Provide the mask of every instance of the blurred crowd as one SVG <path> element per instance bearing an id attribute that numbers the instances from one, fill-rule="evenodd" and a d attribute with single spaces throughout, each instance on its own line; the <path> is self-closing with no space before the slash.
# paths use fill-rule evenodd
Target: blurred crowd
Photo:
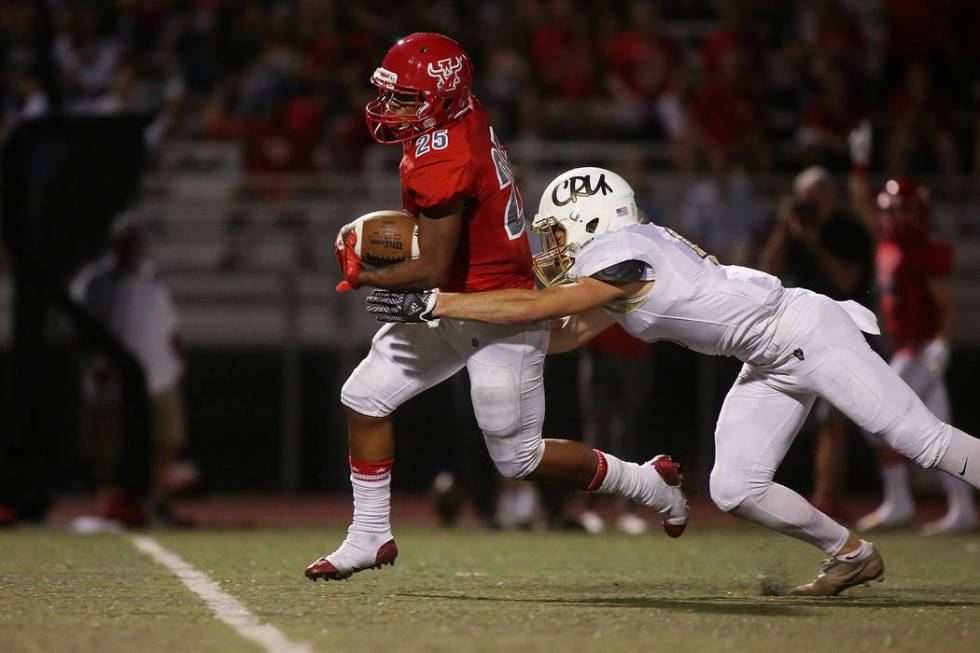
<path id="1" fill-rule="evenodd" d="M 369 139 L 360 110 L 375 92 L 367 81 L 393 39 L 415 30 L 441 31 L 458 39 L 475 60 L 476 91 L 505 139 L 624 139 L 665 142 L 681 171 L 714 172 L 735 166 L 752 171 L 785 170 L 816 162 L 838 171 L 847 167 L 847 136 L 864 118 L 876 125 L 876 161 L 885 172 L 956 174 L 980 168 L 976 134 L 980 125 L 980 5 L 972 0 L 789 1 L 755 0 L 669 2 L 570 0 L 361 1 L 305 0 L 0 0 L 0 131 L 22 118 L 54 111 L 106 113 L 133 109 L 159 111 L 151 138 L 240 140 L 249 172 L 358 170 Z"/>

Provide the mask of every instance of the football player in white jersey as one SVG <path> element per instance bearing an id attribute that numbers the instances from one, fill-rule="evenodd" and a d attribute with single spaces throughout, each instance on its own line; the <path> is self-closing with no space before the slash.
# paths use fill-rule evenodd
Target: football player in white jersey
<path id="1" fill-rule="evenodd" d="M 813 582 L 788 590 L 794 596 L 825 596 L 884 576 L 883 560 L 873 544 L 858 538 L 790 489 L 773 482 L 773 476 L 817 397 L 823 397 L 865 430 L 924 467 L 936 467 L 980 487 L 980 441 L 935 417 L 894 371 L 869 346 L 861 332 L 879 333 L 875 315 L 855 302 L 838 302 L 803 288 L 784 288 L 776 277 L 753 269 L 723 264 L 672 230 L 639 222 L 633 192 L 627 182 L 611 171 L 588 167 L 566 171 L 547 186 L 532 228 L 543 239 L 543 249 L 535 258 L 535 268 L 545 288 L 538 290 L 505 290 L 470 294 L 374 291 L 367 306 L 382 321 L 419 322 L 445 318 L 508 324 L 552 320 L 551 354 L 580 346 L 617 320 L 629 334 L 646 341 L 668 340 L 704 354 L 734 356 L 745 363 L 722 407 L 715 431 L 716 461 L 709 480 L 712 499 L 723 510 L 813 544 L 830 555 Z"/>

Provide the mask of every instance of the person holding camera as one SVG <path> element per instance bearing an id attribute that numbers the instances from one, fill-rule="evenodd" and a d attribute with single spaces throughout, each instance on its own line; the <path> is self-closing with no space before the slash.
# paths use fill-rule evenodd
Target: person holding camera
<path id="1" fill-rule="evenodd" d="M 779 203 L 775 225 L 760 254 L 758 267 L 781 278 L 785 285 L 808 288 L 839 301 L 853 300 L 872 308 L 873 258 L 874 239 L 856 214 L 841 205 L 832 180 L 825 168 L 814 166 L 805 169 L 795 177 L 792 194 L 786 196 Z M 819 422 L 814 464 L 815 479 L 811 502 L 824 513 L 841 520 L 845 467 L 841 453 L 846 445 L 846 421 L 842 414 L 827 403 L 819 401 L 815 413 Z"/>

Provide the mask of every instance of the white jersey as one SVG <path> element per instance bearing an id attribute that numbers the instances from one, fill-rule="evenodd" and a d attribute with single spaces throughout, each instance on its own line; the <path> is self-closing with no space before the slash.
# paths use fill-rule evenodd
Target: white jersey
<path id="1" fill-rule="evenodd" d="M 776 277 L 751 268 L 721 265 L 713 257 L 671 230 L 651 224 L 639 224 L 597 236 L 578 253 L 572 273 L 576 278 L 591 276 L 610 266 L 629 260 L 638 260 L 648 265 L 644 279 L 656 281 L 646 296 L 616 302 L 605 307 L 629 334 L 644 341 L 671 341 L 701 353 L 735 357 L 746 362 L 768 363 L 767 349 L 773 338 L 776 322 L 783 307 L 784 288 Z"/>

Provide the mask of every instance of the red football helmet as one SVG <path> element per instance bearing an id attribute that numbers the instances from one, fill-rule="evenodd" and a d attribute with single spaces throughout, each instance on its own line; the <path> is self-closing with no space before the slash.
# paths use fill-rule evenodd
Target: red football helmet
<path id="1" fill-rule="evenodd" d="M 930 196 L 927 188 L 913 179 L 906 177 L 888 180 L 876 199 L 884 236 L 899 239 L 914 239 L 928 235 L 930 214 Z"/>
<path id="2" fill-rule="evenodd" d="M 390 48 L 381 65 L 371 77 L 371 83 L 379 89 L 379 96 L 365 106 L 365 115 L 370 132 L 376 141 L 383 143 L 403 142 L 418 137 L 463 114 L 471 105 L 472 66 L 468 56 L 456 41 L 438 33 L 414 33 L 399 40 Z"/>

